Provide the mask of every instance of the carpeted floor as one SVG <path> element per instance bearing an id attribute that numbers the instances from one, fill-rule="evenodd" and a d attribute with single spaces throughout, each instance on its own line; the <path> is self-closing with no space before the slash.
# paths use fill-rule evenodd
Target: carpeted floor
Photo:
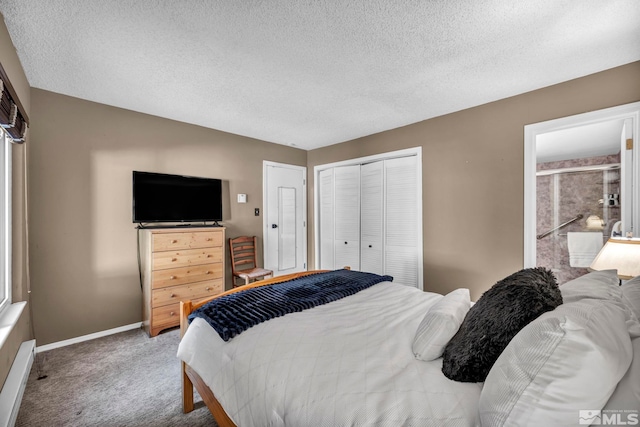
<path id="1" fill-rule="evenodd" d="M 207 407 L 199 403 L 196 410 L 188 414 L 182 414 L 180 363 L 176 356 L 180 330 L 175 329 L 150 339 L 142 330 L 133 330 L 37 354 L 41 375 L 48 375 L 45 379 L 38 380 L 38 370 L 35 363 L 30 374 L 16 424 L 17 427 L 56 426 L 94 426 L 98 427 L 141 426 L 217 426 Z M 196 395 L 196 402 L 200 402 L 200 397 Z"/>

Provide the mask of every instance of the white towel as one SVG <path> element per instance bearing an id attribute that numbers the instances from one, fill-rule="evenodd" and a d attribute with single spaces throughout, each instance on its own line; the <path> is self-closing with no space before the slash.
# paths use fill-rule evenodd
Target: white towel
<path id="1" fill-rule="evenodd" d="M 603 246 L 603 232 L 567 232 L 568 248 L 570 259 L 570 267 L 589 267 Z"/>

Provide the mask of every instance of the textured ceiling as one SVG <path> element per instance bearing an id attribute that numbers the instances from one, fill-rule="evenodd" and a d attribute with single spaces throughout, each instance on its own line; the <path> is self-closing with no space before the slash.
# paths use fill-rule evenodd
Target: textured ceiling
<path id="1" fill-rule="evenodd" d="M 640 0 L 466 0 L 316 0 L 297 1 L 129 0 L 0 0 L 0 8 L 31 86 L 84 99 L 305 149 L 312 149 L 391 129 L 640 60 Z"/>

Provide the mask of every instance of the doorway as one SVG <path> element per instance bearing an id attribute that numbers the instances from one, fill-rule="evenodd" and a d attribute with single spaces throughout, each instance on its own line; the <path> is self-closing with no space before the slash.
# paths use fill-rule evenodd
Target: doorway
<path id="1" fill-rule="evenodd" d="M 306 250 L 307 243 L 306 232 L 306 167 L 263 161 L 263 205 L 264 267 L 274 272 L 274 276 L 306 271 L 307 267 Z"/>
<path id="2" fill-rule="evenodd" d="M 570 246 L 585 244 L 579 240 L 591 240 L 590 247 L 597 253 L 599 239 L 601 244 L 610 237 L 625 236 L 629 233 L 638 235 L 640 224 L 640 215 L 638 191 L 640 187 L 637 147 L 638 124 L 640 115 L 640 102 L 525 126 L 525 197 L 524 267 L 544 266 L 553 270 L 561 284 L 586 273 L 590 261 L 571 253 Z"/>

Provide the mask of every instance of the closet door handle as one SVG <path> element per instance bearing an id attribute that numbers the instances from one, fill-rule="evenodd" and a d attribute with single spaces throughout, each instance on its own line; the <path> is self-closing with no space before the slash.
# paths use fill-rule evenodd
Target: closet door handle
<path id="1" fill-rule="evenodd" d="M 369 248 L 372 248 L 372 245 L 368 245 Z"/>
<path id="2" fill-rule="evenodd" d="M 345 241 L 345 243 L 344 241 L 345 245 L 349 243 Z"/>

